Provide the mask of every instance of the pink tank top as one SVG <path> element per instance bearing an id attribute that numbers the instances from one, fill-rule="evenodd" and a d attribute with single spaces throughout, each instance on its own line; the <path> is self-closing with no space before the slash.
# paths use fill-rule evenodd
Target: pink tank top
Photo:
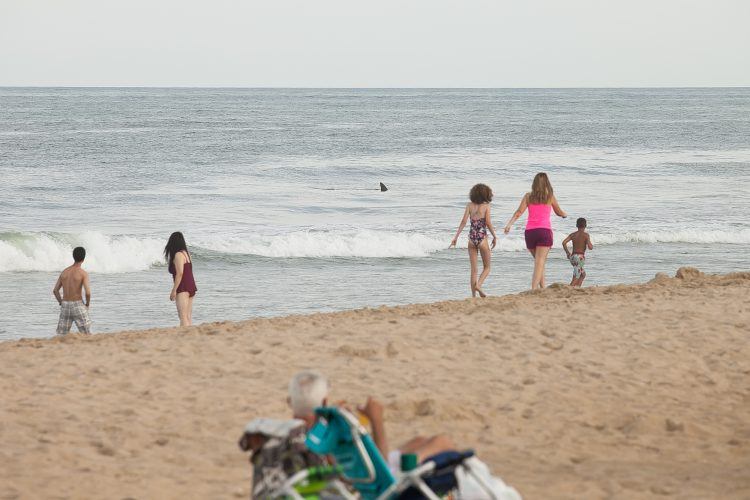
<path id="1" fill-rule="evenodd" d="M 528 216 L 526 226 L 526 230 L 541 228 L 551 229 L 551 205 L 543 204 L 528 204 Z"/>

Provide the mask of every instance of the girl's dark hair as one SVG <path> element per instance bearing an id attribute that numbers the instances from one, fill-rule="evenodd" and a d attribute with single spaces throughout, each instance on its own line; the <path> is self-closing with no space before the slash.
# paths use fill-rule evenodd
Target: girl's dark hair
<path id="1" fill-rule="evenodd" d="M 469 196 L 472 203 L 479 204 L 488 203 L 492 201 L 493 197 L 493 193 L 490 187 L 485 184 L 480 183 L 473 186 L 470 191 Z"/>
<path id="2" fill-rule="evenodd" d="M 182 251 L 187 251 L 187 246 L 184 237 L 182 233 L 178 231 L 171 234 L 167 243 L 164 249 L 164 255 L 169 265 L 172 262 L 176 254 Z"/>

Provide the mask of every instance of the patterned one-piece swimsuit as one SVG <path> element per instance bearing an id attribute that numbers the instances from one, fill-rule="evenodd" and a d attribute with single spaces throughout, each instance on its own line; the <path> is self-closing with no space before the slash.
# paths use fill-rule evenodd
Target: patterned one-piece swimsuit
<path id="1" fill-rule="evenodd" d="M 481 218 L 477 219 L 471 219 L 470 222 L 469 240 L 477 249 L 482 242 L 486 237 L 487 233 L 486 218 Z"/>

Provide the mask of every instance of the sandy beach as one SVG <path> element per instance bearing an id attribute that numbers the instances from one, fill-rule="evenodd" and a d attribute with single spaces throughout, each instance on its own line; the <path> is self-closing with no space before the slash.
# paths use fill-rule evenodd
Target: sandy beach
<path id="1" fill-rule="evenodd" d="M 489 463 L 493 471 L 529 499 L 750 498 L 750 272 L 711 277 L 683 268 L 675 278 L 660 275 L 648 284 L 577 289 L 555 285 L 543 291 L 491 298 L 201 325 L 193 327 L 0 343 L 0 498 L 227 498 L 248 496 L 251 470 L 236 442 L 246 421 L 259 416 L 286 417 L 285 389 L 290 376 L 300 368 L 319 368 L 332 378 L 333 397 L 359 403 L 368 393 L 385 401 L 388 437 L 394 445 L 418 433 L 446 432 Z"/>

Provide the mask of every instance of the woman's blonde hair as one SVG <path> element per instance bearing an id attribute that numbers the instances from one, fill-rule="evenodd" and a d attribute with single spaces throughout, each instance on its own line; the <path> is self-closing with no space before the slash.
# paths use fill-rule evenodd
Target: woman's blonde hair
<path id="1" fill-rule="evenodd" d="M 546 173 L 537 173 L 533 180 L 531 192 L 529 194 L 528 200 L 530 204 L 546 204 L 550 202 L 553 196 L 553 189 Z"/>

